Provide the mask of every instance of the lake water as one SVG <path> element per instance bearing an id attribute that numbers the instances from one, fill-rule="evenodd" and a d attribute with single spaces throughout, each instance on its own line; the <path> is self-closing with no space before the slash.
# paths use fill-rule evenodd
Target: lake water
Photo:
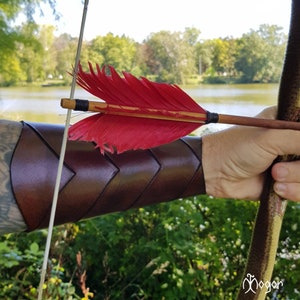
<path id="1" fill-rule="evenodd" d="M 184 88 L 184 90 L 204 108 L 212 112 L 249 116 L 253 116 L 268 106 L 276 105 L 278 90 L 278 85 L 274 84 L 250 84 L 246 85 L 202 85 L 191 88 Z M 69 98 L 70 92 L 70 88 L 66 87 L 21 87 L 17 88 L 0 88 L 0 119 L 21 120 L 51 123 L 64 124 L 66 114 L 66 110 L 60 107 L 60 98 Z M 94 100 L 97 99 L 83 90 L 78 88 L 75 92 L 75 98 L 81 98 Z M 80 118 L 87 116 L 87 113 L 83 113 L 73 112 L 72 122 L 76 121 Z M 220 129 L 222 126 L 213 124 L 210 125 Z"/>

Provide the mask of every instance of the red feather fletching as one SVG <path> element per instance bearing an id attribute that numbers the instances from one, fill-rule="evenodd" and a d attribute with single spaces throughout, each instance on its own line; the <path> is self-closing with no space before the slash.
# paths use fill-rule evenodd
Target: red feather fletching
<path id="1" fill-rule="evenodd" d="M 78 140 L 94 142 L 101 151 L 116 152 L 120 153 L 128 150 L 145 149 L 150 148 L 171 142 L 190 133 L 200 126 L 201 120 L 197 123 L 172 121 L 166 120 L 142 118 L 114 115 L 109 113 L 109 105 L 118 105 L 122 111 L 122 106 L 138 107 L 141 113 L 145 114 L 150 109 L 156 109 L 160 111 L 160 115 L 168 115 L 168 111 L 178 112 L 178 117 L 180 120 L 180 112 L 193 112 L 206 114 L 206 111 L 202 108 L 188 95 L 176 85 L 153 82 L 145 78 L 138 79 L 129 73 L 123 71 L 123 78 L 118 74 L 113 67 L 103 67 L 102 69 L 96 64 L 96 73 L 90 63 L 89 68 L 90 72 L 84 72 L 81 65 L 75 75 L 77 83 L 84 89 L 95 96 L 105 101 L 108 106 L 107 113 L 99 113 L 86 118 L 71 126 L 69 132 L 69 138 L 72 140 Z"/>

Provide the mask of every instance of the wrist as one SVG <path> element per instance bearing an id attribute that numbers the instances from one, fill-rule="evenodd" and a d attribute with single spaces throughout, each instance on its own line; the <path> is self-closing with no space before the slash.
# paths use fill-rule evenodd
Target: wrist
<path id="1" fill-rule="evenodd" d="M 224 191 L 223 184 L 224 178 L 223 173 L 221 169 L 222 164 L 221 162 L 222 158 L 221 155 L 222 151 L 221 147 L 222 143 L 220 143 L 219 139 L 220 137 L 218 133 L 214 133 L 216 134 L 211 134 L 207 135 L 202 138 L 203 142 L 202 147 L 202 161 L 204 177 L 206 190 L 206 193 L 211 196 L 218 197 L 224 197 Z"/>

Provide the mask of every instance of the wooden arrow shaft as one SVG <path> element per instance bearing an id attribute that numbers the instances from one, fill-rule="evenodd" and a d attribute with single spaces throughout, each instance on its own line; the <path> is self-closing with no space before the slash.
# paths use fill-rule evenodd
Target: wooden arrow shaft
<path id="1" fill-rule="evenodd" d="M 300 123 L 289 121 L 264 119 L 251 117 L 212 113 L 209 112 L 205 113 L 182 111 L 170 111 L 151 108 L 141 108 L 129 106 L 114 105 L 103 102 L 78 99 L 63 98 L 61 101 L 61 107 L 81 111 L 89 111 L 115 115 L 141 118 L 156 119 L 161 120 L 181 122 L 198 123 L 200 126 L 206 123 L 215 123 L 230 124 L 277 129 L 287 129 L 300 130 Z"/>

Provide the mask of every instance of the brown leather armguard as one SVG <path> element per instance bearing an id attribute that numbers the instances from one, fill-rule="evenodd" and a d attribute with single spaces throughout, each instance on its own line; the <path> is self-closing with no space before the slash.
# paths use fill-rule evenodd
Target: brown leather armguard
<path id="1" fill-rule="evenodd" d="M 117 155 L 107 154 L 102 156 L 92 143 L 69 141 L 67 145 L 55 220 L 56 225 L 68 222 L 73 222 L 107 213 L 126 210 L 135 207 L 142 207 L 148 205 L 172 200 L 184 197 L 205 193 L 205 189 L 201 161 L 201 139 L 194 137 L 186 137 L 175 142 L 148 150 L 131 151 Z M 21 135 L 15 150 L 11 165 L 11 180 L 15 198 L 23 215 L 29 231 L 48 226 L 57 171 L 60 150 L 64 127 L 57 125 L 24 123 Z"/>

